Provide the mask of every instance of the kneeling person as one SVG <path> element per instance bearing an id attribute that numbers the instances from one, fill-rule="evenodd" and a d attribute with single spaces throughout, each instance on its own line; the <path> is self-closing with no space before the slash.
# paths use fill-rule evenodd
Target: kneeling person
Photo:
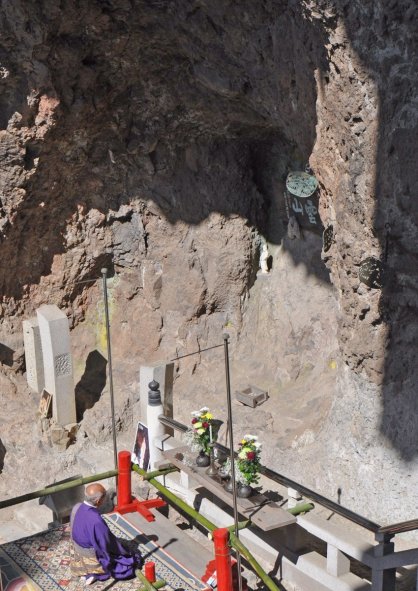
<path id="1" fill-rule="evenodd" d="M 112 533 L 100 514 L 98 510 L 105 500 L 106 490 L 102 485 L 95 483 L 86 488 L 84 502 L 78 504 L 73 508 L 71 516 L 71 536 L 74 555 L 71 566 L 72 574 L 84 577 L 86 584 L 90 584 L 97 580 L 105 581 L 111 577 L 120 580 L 128 579 L 134 576 L 136 568 L 141 568 L 143 560 L 140 552 L 131 552 L 125 548 Z"/>

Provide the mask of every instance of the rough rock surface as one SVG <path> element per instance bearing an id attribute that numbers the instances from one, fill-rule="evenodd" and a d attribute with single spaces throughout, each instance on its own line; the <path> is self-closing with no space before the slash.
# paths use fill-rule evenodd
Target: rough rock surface
<path id="1" fill-rule="evenodd" d="M 219 342 L 223 329 L 230 331 L 236 386 L 251 382 L 269 389 L 271 398 L 252 420 L 255 428 L 266 426 L 266 459 L 270 465 L 330 495 L 342 487 L 345 503 L 375 519 L 406 518 L 397 496 L 411 500 L 418 475 L 412 463 L 418 452 L 418 420 L 415 410 L 418 264 L 415 154 L 417 150 L 417 7 L 414 0 L 336 0 L 248 1 L 109 0 L 61 5 L 47 0 L 24 2 L 17 0 L 0 9 L 0 280 L 1 284 L 0 329 L 3 394 L 0 437 L 7 451 L 0 489 L 6 491 L 4 474 L 12 483 L 23 454 L 45 460 L 49 472 L 35 468 L 26 485 L 42 484 L 63 472 L 98 467 L 110 440 L 100 269 L 105 266 L 112 272 L 109 280 L 118 431 L 128 433 L 137 399 L 137 373 L 140 362 L 177 357 Z M 41 303 L 55 303 L 68 313 L 72 329 L 76 375 L 77 410 L 81 425 L 77 443 L 57 458 L 40 430 L 35 397 L 24 388 L 21 324 Z M 321 263 L 321 237 L 305 232 L 300 239 L 285 239 L 287 222 L 283 193 L 286 171 L 302 169 L 308 161 L 320 183 L 320 212 L 323 226 L 334 225 L 334 242 Z M 219 354 L 213 352 L 176 363 L 176 412 L 185 419 L 191 399 L 223 408 Z M 367 256 L 381 260 L 386 268 L 382 289 L 369 288 L 359 280 L 359 267 Z M 269 242 L 274 265 L 268 278 L 256 274 L 261 240 Z M 236 406 L 239 425 L 246 426 L 249 416 Z M 24 421 L 25 429 L 14 428 L 14 420 Z"/>

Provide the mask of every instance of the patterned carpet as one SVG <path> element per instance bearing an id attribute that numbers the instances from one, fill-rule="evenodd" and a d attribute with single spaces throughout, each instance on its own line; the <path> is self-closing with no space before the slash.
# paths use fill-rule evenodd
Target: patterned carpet
<path id="1" fill-rule="evenodd" d="M 9 543 L 0 545 L 0 591 L 80 591 L 84 586 L 80 579 L 72 579 L 70 571 L 69 546 L 69 525 L 64 525 L 54 529 Z M 157 579 L 164 579 L 168 584 L 163 588 L 170 591 L 201 591 L 208 588 L 186 569 L 180 565 L 163 549 L 147 538 L 118 514 L 104 516 L 110 528 L 116 536 L 125 540 L 135 540 L 146 561 L 151 560 L 155 562 Z M 141 585 L 137 578 L 130 581 L 115 581 L 111 579 L 104 582 L 97 582 L 89 588 L 93 591 L 137 591 Z"/>

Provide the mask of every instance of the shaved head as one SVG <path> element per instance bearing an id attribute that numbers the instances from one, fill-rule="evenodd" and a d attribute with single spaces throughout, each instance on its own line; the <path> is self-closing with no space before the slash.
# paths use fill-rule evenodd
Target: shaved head
<path id="1" fill-rule="evenodd" d="M 100 502 L 104 498 L 106 494 L 106 490 L 100 483 L 94 483 L 87 486 L 85 490 L 85 500 L 93 505 L 97 506 Z"/>

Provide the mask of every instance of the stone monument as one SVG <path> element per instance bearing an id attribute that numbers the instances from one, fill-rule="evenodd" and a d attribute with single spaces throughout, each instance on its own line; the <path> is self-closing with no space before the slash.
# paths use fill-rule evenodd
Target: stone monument
<path id="1" fill-rule="evenodd" d="M 58 425 L 63 426 L 76 423 L 76 411 L 70 336 L 69 326 L 67 316 L 55 305 L 43 305 L 37 311 L 37 315 L 42 346 L 44 367 L 45 389 L 53 396 L 52 409 L 52 415 L 54 422 Z"/>
<path id="2" fill-rule="evenodd" d="M 23 333 L 27 382 L 30 388 L 36 392 L 41 393 L 44 388 L 44 373 L 42 347 L 38 322 L 37 318 L 35 317 L 23 321 Z"/>
<path id="3" fill-rule="evenodd" d="M 146 365 L 141 365 L 139 373 L 140 409 L 140 417 L 134 417 L 134 421 L 146 422 L 148 402 L 148 397 L 149 383 L 153 381 L 158 382 L 163 406 L 163 412 L 165 416 L 173 418 L 173 393 L 174 371 L 174 363 L 171 362 L 167 363 L 161 362 L 156 364 Z"/>

